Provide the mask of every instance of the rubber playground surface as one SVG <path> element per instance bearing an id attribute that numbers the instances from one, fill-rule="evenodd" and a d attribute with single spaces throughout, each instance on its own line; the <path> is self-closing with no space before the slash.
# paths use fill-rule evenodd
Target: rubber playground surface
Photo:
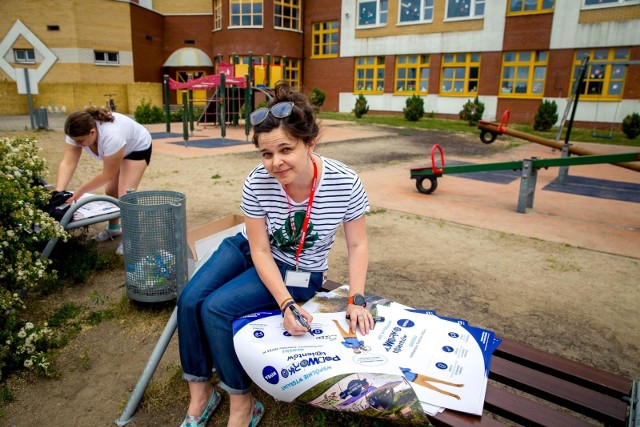
<path id="1" fill-rule="evenodd" d="M 359 172 L 372 206 L 449 221 L 470 226 L 541 239 L 619 255 L 640 258 L 640 172 L 608 164 L 576 166 L 569 168 L 569 177 L 564 185 L 557 184 L 558 168 L 539 169 L 533 207 L 521 214 L 516 211 L 521 180 L 519 171 L 497 171 L 460 174 L 446 174 L 438 179 L 438 189 L 428 196 L 418 192 L 409 172 L 411 168 L 432 166 L 426 152 L 423 160 L 390 165 Z M 220 127 L 196 125 L 188 140 L 184 141 L 182 123 L 173 123 L 168 133 L 165 124 L 146 125 L 154 137 L 154 152 L 185 158 L 205 156 L 235 152 L 248 152 L 256 150 L 242 127 L 228 127 L 222 139 Z M 398 130 L 347 124 L 326 120 L 321 125 L 321 143 L 375 139 L 398 138 Z M 531 143 L 482 158 L 447 158 L 447 165 L 475 163 L 495 163 L 533 158 L 553 158 L 561 156 L 558 151 L 535 143 Z M 575 143 L 579 146 L 599 154 L 639 152 L 640 147 L 627 147 L 585 143 Z M 11 116 L 0 117 L 0 130 L 7 130 L 6 118 Z M 50 119 L 50 129 L 62 130 L 60 124 Z M 425 246 L 445 244 L 447 242 L 425 242 Z"/>

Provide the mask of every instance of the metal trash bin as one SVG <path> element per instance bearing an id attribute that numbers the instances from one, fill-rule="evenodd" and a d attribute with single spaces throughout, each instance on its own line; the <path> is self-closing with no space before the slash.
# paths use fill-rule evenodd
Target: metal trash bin
<path id="1" fill-rule="evenodd" d="M 186 199 L 184 194 L 171 191 L 143 191 L 129 193 L 120 197 L 120 212 L 123 232 L 122 237 L 126 283 L 125 287 L 127 296 L 134 300 L 144 302 L 160 302 L 174 299 L 187 281 Z"/>
<path id="2" fill-rule="evenodd" d="M 48 120 L 47 109 L 43 107 L 41 107 L 36 110 L 35 111 L 35 124 L 37 129 L 48 129 L 49 125 L 48 124 Z"/>

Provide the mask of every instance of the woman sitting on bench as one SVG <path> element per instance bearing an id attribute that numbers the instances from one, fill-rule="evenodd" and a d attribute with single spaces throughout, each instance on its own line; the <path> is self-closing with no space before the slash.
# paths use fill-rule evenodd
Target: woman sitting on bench
<path id="1" fill-rule="evenodd" d="M 261 108 L 251 113 L 251 123 L 254 128 L 253 141 L 259 152 L 263 162 L 250 172 L 243 186 L 241 207 L 245 215 L 245 230 L 223 241 L 218 249 L 197 271 L 177 299 L 179 347 L 184 379 L 188 381 L 191 400 L 182 427 L 205 425 L 221 398 L 210 382 L 214 365 L 220 380 L 219 386 L 230 394 L 230 413 L 228 426 L 256 426 L 262 417 L 264 407 L 251 396 L 251 380 L 244 370 L 234 350 L 232 324 L 234 319 L 254 312 L 280 308 L 283 316 L 283 327 L 294 337 L 282 338 L 291 340 L 308 332 L 296 319 L 290 306 L 294 306 L 310 325 L 313 317 L 297 303 L 310 299 L 322 285 L 328 266 L 328 254 L 339 226 L 343 224 L 347 243 L 350 290 L 349 304 L 346 311 L 350 316 L 350 328 L 365 334 L 374 327 L 373 319 L 366 308 L 363 295 L 368 264 L 368 247 L 366 234 L 365 215 L 369 208 L 367 196 L 358 175 L 342 163 L 314 154 L 319 131 L 312 106 L 307 98 L 281 82 L 275 89 L 275 95 L 266 108 Z"/>

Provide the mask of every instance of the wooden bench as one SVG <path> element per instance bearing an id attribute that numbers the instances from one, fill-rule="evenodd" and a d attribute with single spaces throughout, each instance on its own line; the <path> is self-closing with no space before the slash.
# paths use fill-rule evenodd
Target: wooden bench
<path id="1" fill-rule="evenodd" d="M 429 418 L 432 424 L 437 427 L 488 426 L 505 426 L 508 421 L 527 426 L 544 426 L 557 427 L 602 425 L 613 426 L 639 427 L 638 382 L 606 371 L 595 368 L 509 340 L 504 339 L 494 354 L 491 360 L 490 373 L 484 408 L 484 415 L 480 417 L 449 410 Z M 328 280 L 322 289 L 327 292 L 337 289 L 341 284 Z"/>

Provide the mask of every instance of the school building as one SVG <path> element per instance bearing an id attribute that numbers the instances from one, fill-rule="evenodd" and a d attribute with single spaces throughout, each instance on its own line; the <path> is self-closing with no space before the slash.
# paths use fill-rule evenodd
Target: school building
<path id="1" fill-rule="evenodd" d="M 499 120 L 506 109 L 511 113 L 511 122 L 531 123 L 541 100 L 555 100 L 561 115 L 574 89 L 580 94 L 575 120 L 604 127 L 620 124 L 624 117 L 640 109 L 640 0 L 189 0 L 1 0 L 0 13 L 0 114 L 26 114 L 28 107 L 24 85 L 29 84 L 34 106 L 56 111 L 71 111 L 90 105 L 104 105 L 112 97 L 120 112 L 131 112 L 143 101 L 162 106 L 164 74 L 181 83 L 218 72 L 218 66 L 233 64 L 235 75 L 244 76 L 251 65 L 255 84 L 270 86 L 281 77 L 308 93 L 315 87 L 327 94 L 322 111 L 351 112 L 360 93 L 366 97 L 371 113 L 401 113 L 409 96 L 423 97 L 426 113 L 455 118 L 466 102 L 476 97 L 486 105 L 484 120 Z M 587 56 L 589 62 L 583 87 L 573 87 L 579 69 Z M 196 99 L 209 99 L 213 90 L 193 91 Z M 177 104 L 181 93 L 170 91 L 170 101 Z"/>

